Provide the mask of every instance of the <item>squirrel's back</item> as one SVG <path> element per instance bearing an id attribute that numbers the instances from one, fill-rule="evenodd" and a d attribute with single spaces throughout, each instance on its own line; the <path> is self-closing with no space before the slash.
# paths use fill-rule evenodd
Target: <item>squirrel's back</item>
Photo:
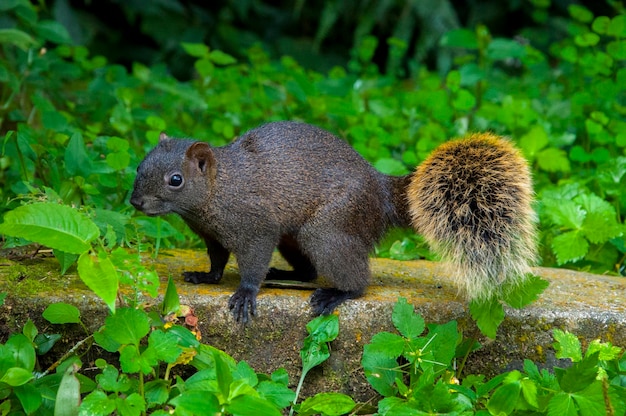
<path id="1" fill-rule="evenodd" d="M 532 209 L 533 191 L 529 166 L 519 151 L 507 140 L 489 133 L 481 133 L 445 143 L 433 151 L 417 169 L 407 190 L 410 212 L 415 229 L 424 236 L 434 249 L 454 268 L 453 273 L 470 298 L 479 299 L 492 296 L 505 281 L 514 283 L 524 278 L 530 271 L 530 266 L 536 259 L 535 215 Z"/>

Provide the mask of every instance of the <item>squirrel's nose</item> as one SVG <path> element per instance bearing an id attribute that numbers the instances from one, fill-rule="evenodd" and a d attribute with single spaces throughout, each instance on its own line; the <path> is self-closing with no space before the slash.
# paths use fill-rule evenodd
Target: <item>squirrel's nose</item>
<path id="1" fill-rule="evenodd" d="M 133 194 L 131 197 L 130 202 L 136 209 L 141 210 L 143 206 L 144 202 L 143 198 Z"/>

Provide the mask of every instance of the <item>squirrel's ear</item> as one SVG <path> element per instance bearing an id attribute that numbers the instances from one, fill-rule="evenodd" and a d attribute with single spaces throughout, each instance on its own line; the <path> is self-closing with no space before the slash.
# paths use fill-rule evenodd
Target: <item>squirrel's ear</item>
<path id="1" fill-rule="evenodd" d="M 202 174 L 210 173 L 213 178 L 215 171 L 215 160 L 213 152 L 209 144 L 202 142 L 194 142 L 187 150 L 185 156 L 187 169 L 192 171 L 188 173 L 193 173 L 194 170 Z"/>
<path id="2" fill-rule="evenodd" d="M 160 142 L 171 138 L 164 132 L 161 132 L 159 136 L 159 142 Z"/>

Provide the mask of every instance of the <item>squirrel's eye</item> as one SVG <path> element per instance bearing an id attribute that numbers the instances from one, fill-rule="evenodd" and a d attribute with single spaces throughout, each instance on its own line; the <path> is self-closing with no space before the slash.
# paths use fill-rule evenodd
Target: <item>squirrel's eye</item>
<path id="1" fill-rule="evenodd" d="M 177 187 L 181 186 L 183 182 L 183 178 L 182 175 L 178 174 L 175 174 L 170 177 L 169 184 L 170 186 Z"/>

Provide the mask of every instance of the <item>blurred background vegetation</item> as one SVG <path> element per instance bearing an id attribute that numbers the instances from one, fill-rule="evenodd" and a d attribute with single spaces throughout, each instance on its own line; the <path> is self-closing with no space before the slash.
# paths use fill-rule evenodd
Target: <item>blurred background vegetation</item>
<path id="1" fill-rule="evenodd" d="M 519 0 L 495 1 L 399 0 L 311 1 L 91 0 L 1 0 L 0 11 L 0 212 L 5 212 L 28 200 L 44 197 L 90 210 L 110 244 L 137 246 L 202 246 L 177 217 L 149 218 L 138 215 L 127 203 L 137 165 L 163 129 L 171 134 L 199 138 L 221 146 L 244 131 L 271 120 L 294 119 L 313 123 L 332 131 L 349 142 L 381 171 L 395 175 L 409 172 L 443 141 L 469 132 L 489 130 L 512 137 L 527 157 L 534 173 L 543 264 L 625 276 L 626 142 L 626 12 L 621 1 Z M 380 245 L 376 254 L 402 259 L 431 256 L 419 237 L 407 231 L 393 231 Z M 4 247 L 23 243 L 6 237 Z"/>

